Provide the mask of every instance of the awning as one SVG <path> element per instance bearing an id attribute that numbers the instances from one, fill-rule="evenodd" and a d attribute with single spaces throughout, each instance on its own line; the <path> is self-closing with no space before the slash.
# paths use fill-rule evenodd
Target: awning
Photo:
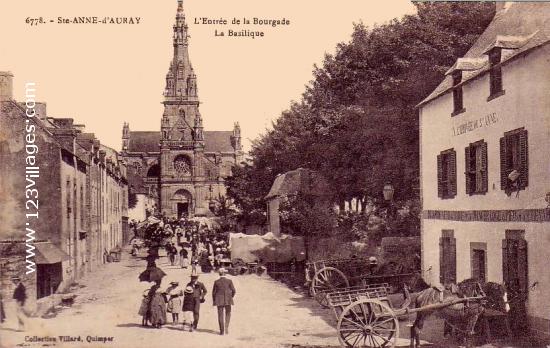
<path id="1" fill-rule="evenodd" d="M 49 242 L 39 242 L 35 244 L 36 250 L 36 256 L 35 260 L 36 264 L 51 264 L 61 262 L 69 259 L 70 257 L 66 253 L 56 246 Z"/>

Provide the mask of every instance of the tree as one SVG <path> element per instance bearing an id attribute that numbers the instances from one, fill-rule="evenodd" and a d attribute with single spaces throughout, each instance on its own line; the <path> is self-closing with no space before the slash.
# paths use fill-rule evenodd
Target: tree
<path id="1" fill-rule="evenodd" d="M 318 196 L 306 194 L 299 192 L 298 193 L 280 197 L 280 204 L 279 209 L 281 228 L 282 231 L 289 234 L 303 236 L 306 253 L 306 260 L 309 259 L 309 249 L 310 241 L 312 237 L 326 236 L 332 234 L 337 224 L 336 214 L 330 202 L 322 200 Z"/>
<path id="2" fill-rule="evenodd" d="M 414 107 L 433 90 L 444 77 L 444 73 L 459 57 L 463 56 L 492 19 L 494 14 L 494 3 L 417 3 L 417 14 L 393 20 L 388 23 L 370 28 L 360 23 L 355 25 L 350 41 L 338 44 L 335 55 L 326 55 L 322 67 L 315 66 L 312 80 L 305 90 L 301 101 L 294 103 L 275 121 L 270 129 L 253 142 L 250 164 L 237 171 L 228 182 L 230 195 L 241 210 L 245 221 L 256 215 L 265 215 L 265 197 L 277 175 L 301 167 L 317 171 L 327 178 L 334 192 L 333 202 L 339 203 L 356 199 L 364 206 L 367 201 L 381 205 L 383 184 L 390 180 L 395 188 L 395 204 L 401 207 L 407 202 L 418 199 L 419 161 L 418 118 Z"/>
<path id="3" fill-rule="evenodd" d="M 234 229 L 236 221 L 237 210 L 231 199 L 224 196 L 220 196 L 220 197 L 213 200 L 214 205 L 213 210 L 214 215 L 219 218 L 220 228 L 223 232 L 226 232 Z"/>
<path id="4" fill-rule="evenodd" d="M 259 225 L 263 225 L 266 220 L 265 203 L 264 199 L 271 186 L 271 177 L 270 173 L 245 163 L 241 166 L 237 166 L 233 168 L 233 173 L 231 177 L 226 178 L 227 194 L 234 204 L 239 210 L 235 217 L 238 222 L 242 223 L 246 226 L 255 224 Z"/>
<path id="5" fill-rule="evenodd" d="M 138 198 L 136 194 L 136 193 L 131 190 L 129 190 L 128 197 L 128 208 L 131 209 L 135 208 L 137 206 Z"/>

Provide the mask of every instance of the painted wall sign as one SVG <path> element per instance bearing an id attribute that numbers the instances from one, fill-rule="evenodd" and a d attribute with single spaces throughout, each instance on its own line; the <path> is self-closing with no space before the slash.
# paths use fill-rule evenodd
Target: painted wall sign
<path id="1" fill-rule="evenodd" d="M 495 112 L 487 115 L 483 117 L 477 119 L 464 122 L 452 127 L 452 135 L 455 136 L 462 135 L 480 128 L 487 127 L 498 122 L 499 120 Z"/>

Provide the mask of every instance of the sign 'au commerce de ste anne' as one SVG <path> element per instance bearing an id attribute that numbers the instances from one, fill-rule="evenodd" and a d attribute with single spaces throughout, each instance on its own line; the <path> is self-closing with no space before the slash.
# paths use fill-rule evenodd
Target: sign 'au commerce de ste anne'
<path id="1" fill-rule="evenodd" d="M 480 128 L 491 126 L 499 121 L 497 114 L 494 112 L 473 120 L 465 121 L 460 122 L 452 126 L 452 135 L 457 136 L 465 134 Z"/>

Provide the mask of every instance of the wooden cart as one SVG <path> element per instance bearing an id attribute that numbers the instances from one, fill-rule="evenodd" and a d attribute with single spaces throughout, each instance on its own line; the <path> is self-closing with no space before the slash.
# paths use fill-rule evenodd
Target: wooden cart
<path id="1" fill-rule="evenodd" d="M 311 282 L 311 292 L 314 297 L 317 292 L 323 292 L 332 291 L 339 288 L 345 288 L 350 286 L 349 275 L 359 275 L 367 272 L 368 258 L 344 258 L 342 259 L 337 259 L 321 260 L 308 263 L 308 275 Z"/>
<path id="2" fill-rule="evenodd" d="M 455 300 L 432 304 L 417 308 L 409 308 L 410 302 L 410 295 L 401 308 L 394 309 L 388 297 L 389 284 L 372 284 L 366 288 L 357 287 L 334 291 L 326 293 L 326 299 L 328 306 L 332 308 L 337 319 L 337 333 L 340 344 L 344 347 L 395 347 L 399 334 L 399 317 L 417 312 L 437 310 L 460 303 L 483 300 L 483 296 L 463 298 Z"/>
<path id="3" fill-rule="evenodd" d="M 376 285 L 382 283 L 387 283 L 390 294 L 401 290 L 403 284 L 407 282 L 410 278 L 416 276 L 415 272 L 378 274 L 376 271 L 385 271 L 389 268 L 379 267 L 375 270 L 369 267 L 369 262 L 368 258 L 351 258 L 347 259 L 340 259 L 322 260 L 308 263 L 309 271 L 309 277 L 311 282 L 310 289 L 311 294 L 322 306 L 327 307 L 326 293 L 341 289 L 365 289 L 372 285 Z"/>

